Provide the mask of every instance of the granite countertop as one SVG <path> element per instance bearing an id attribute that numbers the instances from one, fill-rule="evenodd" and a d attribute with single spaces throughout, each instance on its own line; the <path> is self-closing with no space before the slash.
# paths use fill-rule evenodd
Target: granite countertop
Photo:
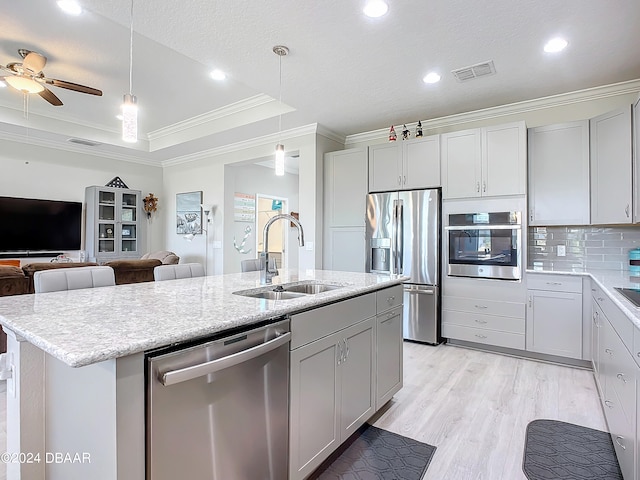
<path id="1" fill-rule="evenodd" d="M 632 288 L 640 289 L 640 277 L 630 275 L 628 271 L 598 269 L 586 269 L 581 267 L 577 267 L 571 270 L 563 269 L 555 269 L 551 267 L 535 268 L 527 268 L 526 273 L 539 273 L 587 276 L 591 277 L 596 283 L 607 295 L 626 315 L 639 330 L 640 328 L 640 308 L 636 307 L 627 299 L 616 290 L 615 287 Z"/>
<path id="2" fill-rule="evenodd" d="M 313 280 L 323 283 L 340 284 L 343 288 L 288 300 L 267 300 L 235 295 L 231 292 L 261 287 L 258 272 L 251 272 L 157 282 L 150 282 L 80 290 L 0 297 L 0 324 L 54 357 L 73 367 L 79 367 L 172 344 L 209 336 L 226 330 L 280 317 L 284 315 L 312 308 L 401 283 L 406 277 L 362 273 L 313 270 L 280 270 L 280 275 L 273 278 L 273 286 L 283 283 Z"/>

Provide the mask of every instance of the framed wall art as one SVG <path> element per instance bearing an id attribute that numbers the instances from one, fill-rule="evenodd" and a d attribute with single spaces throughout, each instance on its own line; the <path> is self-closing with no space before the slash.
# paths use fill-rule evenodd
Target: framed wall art
<path id="1" fill-rule="evenodd" d="M 201 206 L 203 197 L 203 191 L 197 191 L 195 192 L 180 193 L 176 194 L 176 213 L 177 217 L 176 234 L 202 234 L 202 210 Z"/>

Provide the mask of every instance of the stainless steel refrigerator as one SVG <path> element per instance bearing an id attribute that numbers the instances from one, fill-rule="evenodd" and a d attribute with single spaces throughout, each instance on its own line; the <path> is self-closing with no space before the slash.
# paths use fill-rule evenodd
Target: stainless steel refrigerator
<path id="1" fill-rule="evenodd" d="M 374 273 L 401 274 L 410 277 L 404 284 L 404 300 L 403 333 L 405 339 L 432 344 L 440 343 L 440 298 L 441 198 L 439 189 L 422 190 L 393 192 L 371 194 L 367 195 L 366 228 L 367 241 L 366 264 L 366 271 Z"/>

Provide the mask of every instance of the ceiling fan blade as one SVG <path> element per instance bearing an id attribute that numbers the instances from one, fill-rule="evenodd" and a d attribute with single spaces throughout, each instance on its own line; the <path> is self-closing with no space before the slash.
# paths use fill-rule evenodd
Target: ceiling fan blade
<path id="1" fill-rule="evenodd" d="M 44 90 L 38 93 L 41 97 L 45 99 L 46 101 L 55 106 L 62 106 L 63 104 L 59 98 L 52 92 L 48 88 L 44 87 Z"/>
<path id="2" fill-rule="evenodd" d="M 102 96 L 102 91 L 94 88 L 73 83 L 61 80 L 47 78 L 43 78 L 44 82 L 49 85 L 55 86 L 83 93 L 95 95 Z"/>
<path id="3" fill-rule="evenodd" d="M 27 69 L 36 74 L 42 71 L 48 59 L 41 54 L 31 51 L 24 57 L 23 68 Z"/>

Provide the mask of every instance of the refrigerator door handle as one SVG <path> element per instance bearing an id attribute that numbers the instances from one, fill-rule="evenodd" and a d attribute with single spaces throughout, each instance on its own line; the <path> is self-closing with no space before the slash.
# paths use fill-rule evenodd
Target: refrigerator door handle
<path id="1" fill-rule="evenodd" d="M 398 211 L 397 232 L 398 240 L 397 238 L 398 252 L 397 254 L 398 264 L 397 274 L 403 274 L 404 245 L 404 231 L 403 204 L 402 200 L 399 200 L 398 205 Z"/>
<path id="2" fill-rule="evenodd" d="M 393 200 L 393 210 L 392 233 L 392 243 L 391 274 L 395 274 L 399 273 L 398 270 L 398 226 L 398 200 Z"/>

